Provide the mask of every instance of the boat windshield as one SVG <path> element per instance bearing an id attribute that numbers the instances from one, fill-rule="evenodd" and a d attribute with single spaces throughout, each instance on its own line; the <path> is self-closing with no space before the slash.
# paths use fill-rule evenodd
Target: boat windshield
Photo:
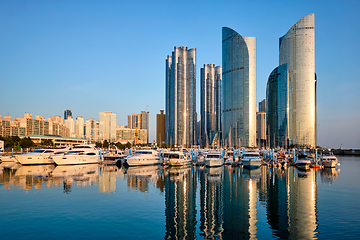
<path id="1" fill-rule="evenodd" d="M 178 159 L 179 158 L 179 154 L 169 154 L 168 158 L 169 157 L 170 158 L 174 158 Z"/>
<path id="2" fill-rule="evenodd" d="M 84 151 L 69 151 L 69 152 L 64 155 L 79 155 L 84 153 Z"/>
<path id="3" fill-rule="evenodd" d="M 137 151 L 133 154 L 152 154 L 152 152 L 150 151 Z"/>
<path id="4" fill-rule="evenodd" d="M 207 158 L 221 158 L 219 154 L 210 154 L 205 157 Z"/>
<path id="5" fill-rule="evenodd" d="M 244 154 L 244 157 L 259 157 L 259 154 Z"/>
<path id="6" fill-rule="evenodd" d="M 46 150 L 42 149 L 38 149 L 31 152 L 32 153 L 42 153 Z"/>
<path id="7" fill-rule="evenodd" d="M 85 148 L 90 149 L 91 149 L 91 146 L 81 145 L 76 145 L 78 146 L 74 146 L 73 149 Z"/>

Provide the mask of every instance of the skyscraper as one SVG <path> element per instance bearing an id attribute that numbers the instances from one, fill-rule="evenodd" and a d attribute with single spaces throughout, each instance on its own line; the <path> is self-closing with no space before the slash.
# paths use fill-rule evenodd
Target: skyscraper
<path id="1" fill-rule="evenodd" d="M 115 142 L 116 140 L 116 129 L 117 123 L 116 114 L 111 112 L 99 112 L 99 135 L 100 141 L 102 141 L 106 140 L 109 142 Z"/>
<path id="2" fill-rule="evenodd" d="M 162 145 L 165 140 L 165 117 L 164 110 L 160 110 L 160 114 L 157 114 L 156 117 L 156 123 L 157 121 L 156 128 L 156 141 L 158 145 Z"/>
<path id="3" fill-rule="evenodd" d="M 68 117 L 69 116 L 73 117 L 72 116 L 72 114 L 71 110 L 68 110 L 68 109 L 64 111 L 64 119 L 65 121 Z"/>
<path id="4" fill-rule="evenodd" d="M 303 145 L 301 146 L 314 147 L 316 144 L 316 89 L 315 60 L 315 47 L 314 12 L 300 19 L 296 24 L 294 24 L 286 34 L 279 39 L 279 66 L 270 74 L 267 86 L 267 123 L 269 130 L 269 140 L 272 146 L 283 145 L 286 143 Z"/>
<path id="5" fill-rule="evenodd" d="M 235 31 L 227 27 L 223 27 L 222 32 L 222 82 L 223 92 L 222 96 L 223 102 L 222 128 L 224 144 L 228 146 L 256 146 L 256 37 L 248 37 L 242 36 Z"/>
<path id="6" fill-rule="evenodd" d="M 189 49 L 186 47 L 174 47 L 174 51 L 172 52 L 172 56 L 168 56 L 166 62 L 166 140 L 167 144 L 173 144 L 185 146 L 186 145 L 193 145 L 196 141 L 196 71 L 196 49 Z"/>
<path id="7" fill-rule="evenodd" d="M 134 129 L 146 129 L 148 134 L 146 138 L 147 139 L 142 139 L 144 143 L 145 142 L 148 143 L 149 141 L 149 112 L 143 111 L 140 112 L 142 113 L 129 115 L 127 117 L 127 128 Z"/>
<path id="8" fill-rule="evenodd" d="M 201 113 L 201 124 L 200 131 L 201 145 L 210 145 L 214 143 L 219 143 L 220 135 L 221 131 L 222 99 L 222 67 L 220 66 L 215 67 L 215 64 L 205 64 L 203 69 L 201 68 L 201 107 L 200 105 Z"/>

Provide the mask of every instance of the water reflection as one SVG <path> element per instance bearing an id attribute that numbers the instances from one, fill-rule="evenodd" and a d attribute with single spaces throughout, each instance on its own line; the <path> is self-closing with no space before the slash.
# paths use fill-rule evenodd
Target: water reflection
<path id="1" fill-rule="evenodd" d="M 166 218 L 166 239 L 178 238 L 191 239 L 195 238 L 197 234 L 206 239 L 256 239 L 258 232 L 258 217 L 259 211 L 265 211 L 267 222 L 272 232 L 274 238 L 287 239 L 312 239 L 317 238 L 317 176 L 321 171 L 312 169 L 304 172 L 292 167 L 288 168 L 269 168 L 265 166 L 252 170 L 227 166 L 226 167 L 201 169 L 197 168 L 171 168 L 167 169 L 165 188 Z M 196 197 L 200 200 L 200 220 L 198 232 L 195 228 L 197 224 L 195 202 Z M 199 186 L 198 197 L 195 190 L 197 182 Z M 266 207 L 258 209 L 260 205 Z"/>
<path id="2" fill-rule="evenodd" d="M 149 191 L 149 184 L 152 183 L 163 192 L 164 186 L 164 177 L 162 171 L 162 167 L 158 165 L 149 165 L 151 166 L 146 166 L 128 167 L 124 168 L 124 174 L 126 174 L 127 185 L 129 189 L 136 190 L 141 192 L 145 192 Z"/>
<path id="3" fill-rule="evenodd" d="M 287 239 L 313 239 L 318 237 L 317 200 L 317 189 L 318 181 L 329 183 L 335 182 L 340 172 L 336 169 L 312 169 L 305 171 L 292 167 L 286 168 L 269 168 L 265 166 L 252 170 L 228 166 L 215 168 L 193 167 L 173 167 L 164 169 L 160 166 L 154 166 L 132 167 L 128 168 L 93 164 L 84 165 L 62 166 L 46 165 L 24 166 L 14 164 L 10 165 L 1 164 L 0 183 L 4 189 L 21 188 L 26 192 L 44 187 L 62 187 L 64 192 L 68 194 L 74 191 L 74 187 L 98 186 L 98 193 L 116 193 L 117 180 L 126 182 L 128 189 L 134 191 L 147 192 L 154 187 L 165 193 L 165 239 L 193 239 L 197 238 L 224 239 L 251 239 L 259 237 L 259 223 L 267 225 L 272 232 L 274 238 Z"/>
<path id="4" fill-rule="evenodd" d="M 340 171 L 340 169 L 334 168 L 325 168 L 321 170 L 321 178 L 322 182 L 330 184 L 332 184 L 335 179 L 337 178 Z"/>
<path id="5" fill-rule="evenodd" d="M 196 177 L 194 168 L 188 167 L 179 167 L 181 168 L 172 167 L 166 169 L 165 182 L 165 206 L 166 228 L 166 234 L 165 239 L 196 239 L 196 226 Z"/>

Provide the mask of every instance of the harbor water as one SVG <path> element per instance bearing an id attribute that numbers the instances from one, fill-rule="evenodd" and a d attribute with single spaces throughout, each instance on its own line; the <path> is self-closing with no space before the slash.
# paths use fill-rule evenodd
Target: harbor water
<path id="1" fill-rule="evenodd" d="M 160 166 L 150 166 L 125 168 L 112 165 L 105 166 L 96 164 L 72 166 L 41 165 L 37 166 L 23 166 L 1 163 L 0 174 L 0 239 L 357 239 L 360 235 L 360 156 L 338 156 L 340 166 L 332 169 L 311 169 L 307 171 L 301 171 L 292 166 L 285 168 L 271 168 L 264 166 L 250 171 L 240 166 L 224 166 L 216 168 L 194 167 L 167 168 Z"/>

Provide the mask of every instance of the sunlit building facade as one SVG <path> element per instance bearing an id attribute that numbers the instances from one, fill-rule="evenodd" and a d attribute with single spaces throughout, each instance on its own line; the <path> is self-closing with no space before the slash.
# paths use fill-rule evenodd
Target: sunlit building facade
<path id="1" fill-rule="evenodd" d="M 267 107 L 268 120 L 267 124 L 270 129 L 269 136 L 270 146 L 283 145 L 284 141 L 288 144 L 298 144 L 305 147 L 315 147 L 316 143 L 316 86 L 315 63 L 315 25 L 314 21 L 315 14 L 311 13 L 301 19 L 295 24 L 290 29 L 284 36 L 279 39 L 279 66 L 270 75 L 267 87 L 267 99 L 268 109 Z"/>
<path id="2" fill-rule="evenodd" d="M 184 146 L 193 145 L 196 141 L 196 60 L 196 49 L 189 49 L 186 47 L 174 47 L 174 51 L 172 52 L 172 56 L 168 56 L 166 62 L 166 107 L 165 111 L 166 119 L 166 143 Z"/>
<path id="3" fill-rule="evenodd" d="M 201 68 L 201 90 L 200 88 L 201 96 L 200 100 L 201 104 L 200 108 L 201 114 L 200 119 L 201 123 L 200 130 L 201 145 L 211 145 L 216 143 L 220 137 L 221 129 L 222 103 L 222 67 L 220 66 L 215 67 L 215 64 L 205 64 L 203 68 Z"/>
<path id="4" fill-rule="evenodd" d="M 99 135 L 100 141 L 102 141 L 106 140 L 109 142 L 115 142 L 116 140 L 116 133 L 117 121 L 116 114 L 111 112 L 99 112 Z"/>
<path id="5" fill-rule="evenodd" d="M 223 91 L 222 95 L 223 103 L 222 128 L 224 144 L 228 146 L 256 146 L 256 37 L 248 37 L 242 36 L 235 31 L 227 27 L 223 27 L 222 32 L 222 85 Z"/>

